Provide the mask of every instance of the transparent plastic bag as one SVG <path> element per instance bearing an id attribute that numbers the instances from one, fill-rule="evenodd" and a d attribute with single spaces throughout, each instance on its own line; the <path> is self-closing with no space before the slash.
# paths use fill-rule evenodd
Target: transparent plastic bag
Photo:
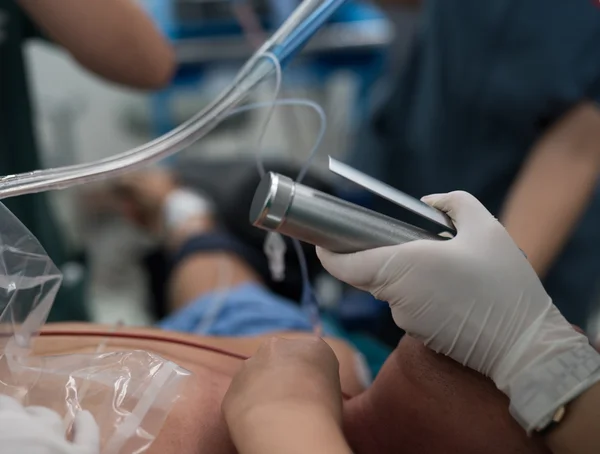
<path id="1" fill-rule="evenodd" d="M 101 453 L 140 453 L 146 451 L 159 432 L 167 416 L 178 397 L 183 382 L 190 374 L 172 362 L 146 351 L 127 351 L 47 356 L 36 356 L 32 348 L 33 342 L 46 320 L 62 280 L 61 274 L 35 238 L 5 206 L 0 205 L 0 393 L 14 397 L 24 405 L 38 405 L 50 408 L 62 416 L 67 434 L 70 430 L 74 415 L 81 410 L 88 410 L 93 414 L 101 430 Z"/>

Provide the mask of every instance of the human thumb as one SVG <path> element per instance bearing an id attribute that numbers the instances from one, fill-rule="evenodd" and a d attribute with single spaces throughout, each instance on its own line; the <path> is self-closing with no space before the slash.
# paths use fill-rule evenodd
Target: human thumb
<path id="1" fill-rule="evenodd" d="M 452 220 L 458 232 L 475 228 L 479 228 L 480 224 L 485 221 L 494 220 L 494 218 L 488 210 L 472 195 L 463 191 L 454 191 L 446 194 L 435 194 L 423 197 L 421 200 L 429 205 L 446 213 Z"/>
<path id="2" fill-rule="evenodd" d="M 317 246 L 317 254 L 323 266 L 331 275 L 340 280 L 359 289 L 366 290 L 373 284 L 381 270 L 389 263 L 391 257 L 395 256 L 395 246 L 390 246 L 353 253 L 345 254 L 334 253 Z"/>
<path id="3" fill-rule="evenodd" d="M 90 412 L 86 411 L 80 411 L 75 417 L 73 428 L 73 443 L 78 449 L 76 454 L 98 454 L 100 450 L 100 430 L 94 418 Z"/>

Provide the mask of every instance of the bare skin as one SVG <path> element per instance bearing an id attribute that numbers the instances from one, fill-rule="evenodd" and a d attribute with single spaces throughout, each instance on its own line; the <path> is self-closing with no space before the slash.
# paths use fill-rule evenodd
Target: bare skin
<path id="1" fill-rule="evenodd" d="M 595 103 L 585 102 L 575 107 L 556 123 L 538 142 L 533 148 L 517 179 L 513 185 L 505 203 L 501 219 L 504 225 L 515 241 L 525 253 L 539 276 L 544 276 L 565 245 L 592 198 L 600 175 L 600 111 Z"/>
<path id="2" fill-rule="evenodd" d="M 342 396 L 338 362 L 331 348 L 319 338 L 296 340 L 273 338 L 262 344 L 258 351 L 243 366 L 233 379 L 222 403 L 222 410 L 232 439 L 240 454 L 301 454 L 307 452 L 329 454 L 352 454 L 342 430 Z"/>
<path id="3" fill-rule="evenodd" d="M 104 351 L 121 351 L 142 350 L 151 352 L 173 361 L 194 374 L 186 383 L 179 399 L 172 410 L 157 439 L 150 449 L 149 454 L 194 454 L 198 453 L 227 454 L 235 452 L 220 409 L 222 401 L 233 377 L 243 365 L 243 361 L 194 348 L 157 341 L 110 338 Z M 314 337 L 309 333 L 275 333 L 264 336 L 248 338 L 209 338 L 182 333 L 169 332 L 148 328 L 133 328 L 127 327 L 119 331 L 130 334 L 141 333 L 155 334 L 167 338 L 184 339 L 220 348 L 246 356 L 252 356 L 264 341 L 275 335 L 293 339 Z M 95 351 L 102 337 L 92 337 L 67 335 L 63 337 L 40 337 L 36 343 L 36 353 L 42 355 L 68 354 Z M 364 390 L 356 375 L 354 350 L 345 343 L 334 339 L 327 339 L 339 361 L 342 390 L 348 395 L 355 395 Z M 111 332 L 112 327 L 89 324 L 46 324 L 45 331 Z"/>
<path id="4" fill-rule="evenodd" d="M 18 2 L 29 15 L 54 41 L 62 46 L 84 67 L 108 80 L 121 84 L 144 89 L 155 89 L 163 87 L 170 81 L 175 67 L 174 53 L 169 45 L 140 6 L 133 0 L 91 0 L 83 2 L 76 0 L 19 0 Z"/>

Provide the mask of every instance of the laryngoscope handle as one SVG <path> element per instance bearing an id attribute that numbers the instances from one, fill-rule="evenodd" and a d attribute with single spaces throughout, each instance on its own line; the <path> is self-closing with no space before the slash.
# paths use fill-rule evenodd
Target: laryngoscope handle
<path id="1" fill-rule="evenodd" d="M 350 253 L 380 247 L 400 244 L 420 239 L 439 240 L 444 238 L 411 225 L 297 183 L 285 176 L 268 172 L 262 179 L 255 193 L 250 212 L 250 223 L 265 230 L 275 231 L 311 244 L 339 253 Z"/>

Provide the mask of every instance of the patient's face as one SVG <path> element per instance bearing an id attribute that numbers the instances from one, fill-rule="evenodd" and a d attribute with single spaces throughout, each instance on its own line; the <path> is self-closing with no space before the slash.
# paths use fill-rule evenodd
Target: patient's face
<path id="1" fill-rule="evenodd" d="M 495 387 L 492 382 L 481 375 L 427 349 L 412 338 L 405 337 L 388 360 L 369 391 L 347 403 L 345 410 L 346 434 L 356 454 L 386 453 L 419 454 L 423 453 L 450 454 L 526 454 L 549 454 L 539 439 L 529 439 L 508 413 L 508 400 Z"/>

